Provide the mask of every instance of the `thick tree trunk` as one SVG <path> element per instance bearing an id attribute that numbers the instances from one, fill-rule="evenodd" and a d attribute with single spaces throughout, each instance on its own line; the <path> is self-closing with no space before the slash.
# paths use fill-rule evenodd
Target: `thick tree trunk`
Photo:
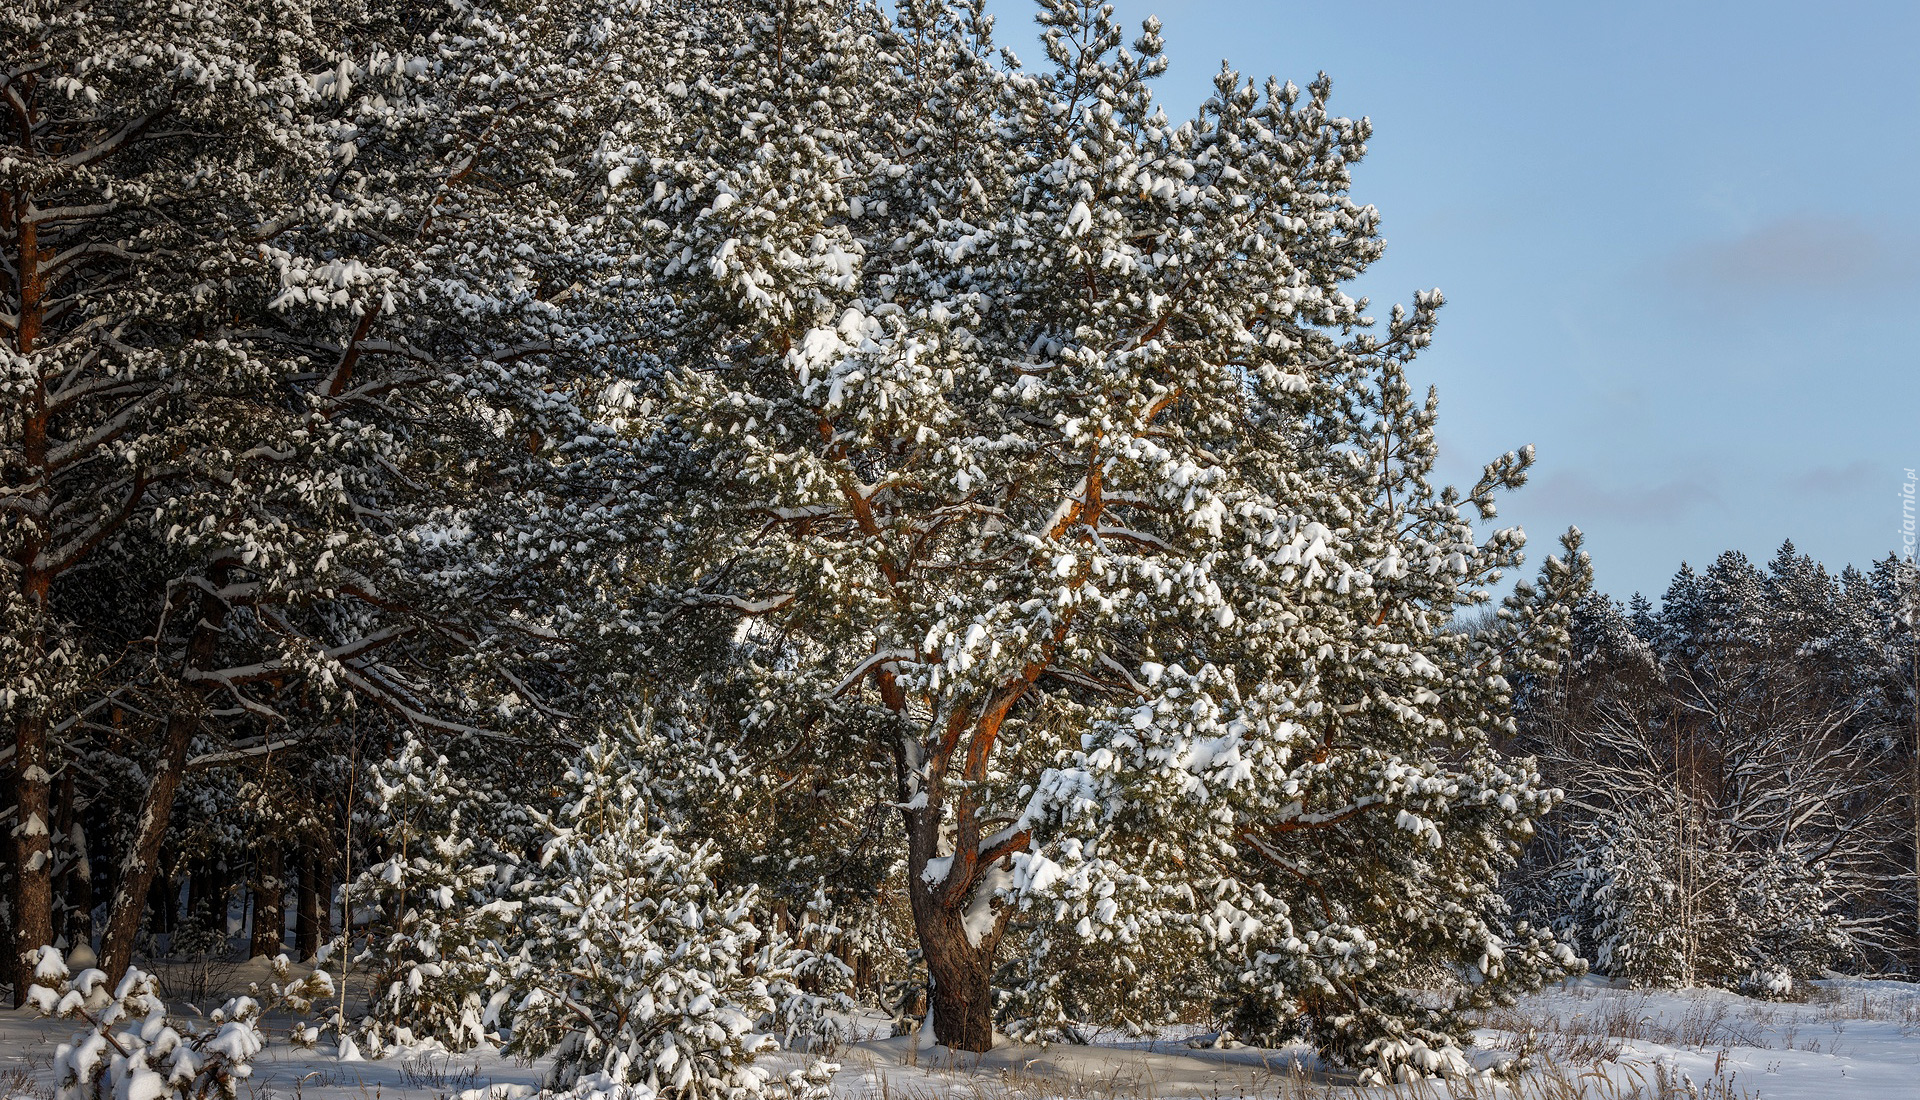
<path id="1" fill-rule="evenodd" d="M 989 1052 L 993 1045 L 992 966 L 992 936 L 983 939 L 981 947 L 974 947 L 967 938 L 960 913 L 930 908 L 923 917 L 920 905 L 915 904 L 916 928 L 931 978 L 931 1004 L 936 1042 L 951 1049 L 973 1052 Z"/>
<path id="2" fill-rule="evenodd" d="M 52 784 L 48 764 L 48 726 L 45 712 L 35 708 L 16 723 L 15 762 L 16 819 L 13 831 L 15 882 L 13 913 L 14 935 L 8 970 L 13 986 L 13 1005 L 23 1005 L 33 978 L 32 952 L 53 941 L 52 903 L 51 802 Z"/>
<path id="3" fill-rule="evenodd" d="M 930 1002 L 935 1042 L 954 1050 L 988 1052 L 993 1044 L 992 963 L 1005 916 L 990 921 L 980 932 L 978 944 L 969 939 L 963 914 L 968 910 L 981 866 L 954 859 L 947 862 L 948 874 L 965 878 L 927 882 L 927 868 L 939 855 L 942 834 L 940 801 L 932 798 L 922 807 L 904 810 L 908 841 L 908 892 L 916 931 L 931 980 Z M 978 843 L 969 838 L 973 830 L 958 828 L 960 843 Z M 913 797 L 903 797 L 902 802 L 912 805 Z"/>
<path id="4" fill-rule="evenodd" d="M 270 843 L 258 852 L 255 868 L 255 880 L 251 888 L 253 913 L 249 958 L 272 957 L 282 952 L 284 927 L 283 902 L 285 887 L 282 871 L 283 859 L 279 844 Z"/>
<path id="5" fill-rule="evenodd" d="M 1004 911 L 989 917 L 969 935 L 966 917 L 979 890 L 987 888 L 989 868 L 1025 847 L 1027 833 L 984 835 L 980 804 L 972 786 L 984 782 L 1000 725 L 1041 668 L 1033 664 L 1024 679 L 1001 686 L 976 713 L 962 708 L 947 716 L 941 737 L 930 746 L 910 732 L 894 743 L 896 788 L 907 839 L 908 890 L 916 931 L 931 978 L 931 1010 L 935 1042 L 955 1050 L 986 1053 L 993 1045 L 992 979 L 994 956 L 1008 917 Z M 904 698 L 887 673 L 877 674 L 883 701 L 898 714 L 904 711 Z M 947 807 L 950 768 L 967 785 L 953 793 L 951 813 Z M 929 867 L 944 867 L 930 882 Z M 961 739 L 971 734 L 962 752 Z"/>
<path id="6" fill-rule="evenodd" d="M 43 562 L 54 532 L 53 499 L 47 475 L 51 421 L 45 379 L 32 359 L 44 322 L 50 290 L 42 266 L 53 254 L 40 247 L 37 222 L 28 216 L 34 201 L 24 190 L 14 190 L 3 217 L 17 247 L 8 260 L 19 304 L 12 328 L 14 352 L 36 368 L 32 385 L 19 397 L 21 417 L 20 453 L 30 481 L 16 488 L 17 500 L 26 507 L 17 520 L 24 535 L 14 562 L 22 596 L 35 621 L 28 647 L 29 657 L 44 655 L 50 641 L 44 626 L 54 574 Z M 52 941 L 52 863 L 49 825 L 51 793 L 47 699 L 27 701 L 16 722 L 14 768 L 16 815 L 13 829 L 15 882 L 12 917 L 14 936 L 5 970 L 13 986 L 13 1004 L 23 1005 L 33 974 L 26 954 Z M 30 91 L 35 76 L 28 74 L 25 87 Z"/>

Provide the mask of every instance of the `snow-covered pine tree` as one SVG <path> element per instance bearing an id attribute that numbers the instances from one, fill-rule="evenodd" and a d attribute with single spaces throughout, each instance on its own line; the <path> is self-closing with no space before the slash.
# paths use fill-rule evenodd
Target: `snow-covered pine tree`
<path id="1" fill-rule="evenodd" d="M 1657 657 L 1641 633 L 1654 630 L 1652 605 L 1636 594 L 1632 607 L 1623 607 L 1600 592 L 1590 592 L 1573 606 L 1568 653 L 1551 675 L 1524 675 L 1515 678 L 1517 735 L 1507 741 L 1508 750 L 1537 756 L 1549 781 L 1564 789 L 1567 798 L 1558 812 L 1544 819 L 1515 871 L 1503 878 L 1503 892 L 1518 912 L 1538 924 L 1552 927 L 1570 947 L 1592 960 L 1595 950 L 1580 934 L 1585 925 L 1569 919 L 1576 880 L 1564 875 L 1585 849 L 1581 822 L 1596 810 L 1587 796 L 1590 789 L 1605 789 L 1605 782 L 1591 783 L 1583 772 L 1570 770 L 1566 762 L 1581 759 L 1592 714 L 1625 712 L 1644 705 L 1658 678 Z"/>
<path id="2" fill-rule="evenodd" d="M 918 939 L 932 978 L 933 1030 L 942 1044 L 979 1051 L 992 1043 L 991 972 L 1015 898 L 1046 886 L 1052 859 L 1091 865 L 1106 850 L 1066 826 L 1232 794 L 1241 831 L 1195 837 L 1225 885 L 1353 872 L 1355 891 L 1396 889 L 1356 852 L 1400 823 L 1407 839 L 1380 852 L 1468 903 L 1454 918 L 1419 907 L 1415 925 L 1490 979 L 1499 972 L 1493 876 L 1510 843 L 1552 798 L 1485 744 L 1504 719 L 1500 658 L 1443 629 L 1458 602 L 1518 557 L 1517 531 L 1478 544 L 1455 494 L 1398 495 L 1431 458 L 1431 430 L 1407 411 L 1398 366 L 1429 341 L 1440 295 L 1422 294 L 1378 330 L 1342 287 L 1380 254 L 1376 212 L 1347 195 L 1370 128 L 1328 110 L 1329 83 L 1253 85 L 1226 71 L 1195 119 L 1168 120 L 1147 89 L 1163 65 L 1158 24 L 1149 22 L 1133 47 L 1102 5 L 1054 0 L 1039 5 L 1048 65 L 1035 74 L 1000 65 L 979 5 L 912 0 L 892 13 L 820 2 L 738 4 L 743 30 L 731 57 L 686 86 L 653 156 L 640 155 L 617 198 L 651 237 L 657 283 L 675 296 L 658 336 L 685 355 L 663 426 L 705 469 L 677 502 L 693 539 L 683 555 L 682 614 L 742 617 L 746 639 L 793 639 L 799 659 L 749 669 L 760 698 L 749 725 L 821 735 L 846 754 L 848 772 L 874 761 L 891 768 Z M 1190 878 L 1145 839 L 1111 870 L 1169 895 Z M 1471 497 L 1486 515 L 1495 489 L 1520 482 L 1528 458 L 1508 455 Z M 1533 656 L 1557 641 L 1546 626 L 1518 648 Z M 1459 852 L 1428 846 L 1458 821 Z M 1327 910 L 1326 927 L 1356 928 L 1357 915 Z M 1514 972 L 1540 962 L 1524 936 Z M 1103 802 L 1073 797 L 1089 774 Z M 1087 901 L 1096 926 L 1116 907 Z"/>
<path id="3" fill-rule="evenodd" d="M 1464 1073 L 1465 1010 L 1504 1002 L 1578 965 L 1546 929 L 1512 918 L 1496 886 L 1559 793 L 1546 787 L 1530 761 L 1505 759 L 1493 743 L 1511 733 L 1509 676 L 1552 672 L 1551 656 L 1564 644 L 1566 611 L 1590 585 L 1591 572 L 1573 532 L 1564 558 L 1548 557 L 1538 590 L 1522 583 L 1490 627 L 1471 634 L 1452 626 L 1447 577 L 1408 571 L 1376 589 L 1388 610 L 1374 626 L 1397 621 L 1403 629 L 1375 632 L 1343 685 L 1339 663 L 1318 668 L 1325 700 L 1351 699 L 1313 714 L 1268 721 L 1271 732 L 1256 737 L 1247 702 L 1230 694 L 1230 681 L 1199 679 L 1146 714 L 1122 712 L 1099 724 L 1073 767 L 1057 770 L 1029 810 L 1061 815 L 1068 835 L 1015 871 L 1061 879 L 1041 896 L 1086 939 L 1110 940 L 1149 960 L 1167 924 L 1187 931 L 1190 949 L 1216 966 L 1219 1012 L 1232 1035 L 1265 1043 L 1303 1036 L 1334 1058 L 1390 1081 L 1397 1073 Z M 1397 529 L 1415 536 L 1447 527 L 1456 505 L 1424 484 L 1431 447 L 1431 408 L 1406 436 L 1409 469 L 1392 491 L 1409 509 Z M 1412 677 L 1392 660 L 1410 656 L 1428 665 Z M 1493 558 L 1476 556 L 1469 577 L 1485 576 Z"/>
<path id="4" fill-rule="evenodd" d="M 341 736 L 343 710 L 371 702 L 447 739 L 563 720 L 553 697 L 604 686 L 554 660 L 555 638 L 580 626 L 650 520 L 640 499 L 611 491 L 629 478 L 613 436 L 647 372 L 632 345 L 624 227 L 600 219 L 600 138 L 619 119 L 643 118 L 661 80 L 641 80 L 674 22 L 624 0 L 502 7 L 441 4 L 114 0 L 80 7 L 33 1 L 0 14 L 11 115 L 0 218 L 5 350 L 0 547 L 7 561 L 4 696 L 21 778 L 15 945 L 28 950 L 50 939 L 47 804 L 61 740 L 105 734 L 148 776 L 102 941 L 108 971 L 126 966 L 188 757 L 214 767 L 301 740 Z M 109 680 L 89 681 L 98 653 L 116 655 Z M 625 629 L 616 610 L 594 628 Z"/>
<path id="5" fill-rule="evenodd" d="M 1906 887 L 1904 910 L 1913 917 L 1912 936 L 1906 947 L 1909 959 L 1920 959 L 1920 568 L 1913 559 L 1891 555 L 1877 563 L 1862 590 L 1871 592 L 1878 607 L 1878 629 L 1872 632 L 1888 695 L 1896 702 L 1889 708 L 1891 721 L 1884 723 L 1900 747 L 1894 754 L 1896 760 L 1904 752 L 1905 775 L 1897 778 L 1894 784 L 1904 788 L 1906 812 L 1903 823 L 1907 861 L 1899 875 Z"/>
<path id="6" fill-rule="evenodd" d="M 178 545 L 199 533 L 200 520 L 236 519 L 276 476 L 277 450 L 252 450 L 272 412 L 247 400 L 284 368 L 223 336 L 251 281 L 264 290 L 268 269 L 259 246 L 277 232 L 276 218 L 310 212 L 314 181 L 334 168 L 333 143 L 304 110 L 315 98 L 301 63 L 331 56 L 338 28 L 316 22 L 306 4 L 157 3 L 135 0 L 79 7 L 31 0 L 0 12 L 6 59 L 0 78 L 11 104 L 0 184 L 1 292 L 0 463 L 2 467 L 0 550 L 9 565 L 2 598 L 8 678 L 1 701 L 13 726 L 19 796 L 15 942 L 9 969 L 51 937 L 46 828 L 55 738 L 89 710 L 82 632 L 59 612 L 60 585 L 113 544 L 129 521 L 151 519 Z M 182 588 L 177 601 L 204 649 L 223 617 L 208 605 L 231 578 L 225 566 L 203 563 L 190 574 L 206 591 Z M 175 518 L 151 516 L 159 494 L 192 503 L 191 533 Z M 153 769 L 169 800 L 179 761 Z M 31 976 L 18 972 L 14 996 L 24 997 Z M 355 199 L 329 203 L 351 217 Z"/>
<path id="7" fill-rule="evenodd" d="M 563 784 L 562 804 L 537 868 L 521 888 L 527 904 L 523 934 L 508 973 L 520 1000 L 512 1007 L 510 1051 L 530 1058 L 553 1057 L 549 1081 L 553 1087 L 645 1085 L 659 1095 L 684 1100 L 772 1095 L 824 1096 L 820 1081 L 803 1073 L 778 1082 L 752 1063 L 756 1054 L 775 1045 L 766 1030 L 777 1008 L 792 1001 L 790 953 L 761 932 L 752 921 L 753 890 L 722 890 L 711 878 L 720 854 L 713 841 L 684 846 L 657 821 L 626 744 L 604 735 L 585 749 Z"/>
<path id="8" fill-rule="evenodd" d="M 365 949 L 354 958 L 359 980 L 369 984 L 365 1013 L 357 1027 L 363 1049 L 374 1056 L 392 1048 L 432 1042 L 451 1050 L 466 1050 L 487 1039 L 507 996 L 504 958 L 516 934 L 521 902 L 508 896 L 516 869 L 514 856 L 489 843 L 494 832 L 515 812 L 453 771 L 447 759 L 417 738 L 409 738 L 394 759 L 369 769 L 369 807 L 360 826 L 386 850 L 385 858 L 367 867 L 350 887 L 353 906 L 371 913 Z"/>

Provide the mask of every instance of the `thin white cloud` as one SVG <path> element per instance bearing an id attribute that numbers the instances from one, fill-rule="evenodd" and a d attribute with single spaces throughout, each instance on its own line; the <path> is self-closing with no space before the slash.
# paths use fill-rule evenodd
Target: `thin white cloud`
<path id="1" fill-rule="evenodd" d="M 1532 481 L 1527 491 L 1535 504 L 1546 504 L 1571 516 L 1576 524 L 1606 519 L 1636 522 L 1659 522 L 1676 520 L 1702 510 L 1717 508 L 1723 503 L 1715 486 L 1705 477 L 1682 477 L 1648 485 L 1606 485 L 1584 473 L 1562 471 Z"/>
<path id="2" fill-rule="evenodd" d="M 1667 273 L 1684 286 L 1721 293 L 1858 291 L 1906 286 L 1920 278 L 1920 242 L 1859 219 L 1798 214 L 1768 222 L 1740 236 L 1697 243 L 1672 256 Z"/>
<path id="3" fill-rule="evenodd" d="M 1861 460 L 1839 466 L 1822 465 L 1788 477 L 1785 482 L 1789 489 L 1799 494 L 1824 497 L 1846 495 L 1873 485 L 1876 478 L 1883 482 L 1889 480 L 1889 472 L 1884 464 Z"/>

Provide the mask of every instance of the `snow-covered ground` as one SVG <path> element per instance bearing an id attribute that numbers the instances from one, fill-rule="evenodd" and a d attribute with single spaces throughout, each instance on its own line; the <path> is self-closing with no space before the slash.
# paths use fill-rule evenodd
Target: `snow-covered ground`
<path id="1" fill-rule="evenodd" d="M 849 1100 L 1153 1100 L 1157 1098 L 1430 1096 L 1435 1097 L 1645 1097 L 1909 1100 L 1920 1096 L 1920 984 L 1843 979 L 1824 982 L 1804 1002 L 1763 1002 L 1717 991 L 1648 992 L 1620 989 L 1590 977 L 1555 988 L 1488 1017 L 1473 1053 L 1477 1065 L 1492 1066 L 1519 1056 L 1531 1067 L 1513 1087 L 1488 1080 L 1379 1089 L 1356 1088 L 1350 1075 L 1323 1069 L 1307 1049 L 1212 1049 L 1177 1029 L 1153 1041 L 1110 1038 L 1086 1046 L 1002 1044 L 987 1055 L 958 1054 L 905 1037 L 888 1037 L 880 1019 L 852 1020 L 857 1041 L 836 1052 L 835 1092 Z M 536 1092 L 544 1067 L 517 1063 L 489 1049 L 452 1056 L 423 1052 L 343 1063 L 325 1042 L 310 1052 L 275 1042 L 241 1094 L 247 1100 L 468 1100 L 521 1097 Z M 37 1018 L 29 1011 L 0 1012 L 0 1095 L 47 1098 L 52 1047 L 72 1034 L 71 1023 Z M 783 1053 L 771 1060 L 784 1068 L 800 1056 Z"/>

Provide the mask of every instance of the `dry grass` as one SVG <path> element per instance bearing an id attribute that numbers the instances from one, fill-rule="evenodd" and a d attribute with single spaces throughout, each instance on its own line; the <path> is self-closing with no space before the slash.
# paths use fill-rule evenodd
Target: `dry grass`
<path id="1" fill-rule="evenodd" d="M 1442 1082 L 1413 1080 L 1377 1087 L 1360 1087 L 1351 1075 L 1319 1073 L 1300 1066 L 1272 1065 L 1273 1076 L 1249 1091 L 1278 1100 L 1732 1100 L 1760 1095 L 1759 1082 L 1739 1078 L 1758 1069 L 1734 1069 L 1736 1049 L 1797 1050 L 1840 1055 L 1849 1024 L 1859 1021 L 1893 1022 L 1903 1035 L 1920 1036 L 1920 991 L 1898 985 L 1883 989 L 1844 985 L 1814 987 L 1803 1003 L 1762 1002 L 1709 993 L 1686 999 L 1620 990 L 1568 989 L 1555 1014 L 1523 1015 L 1508 1009 L 1483 1016 L 1483 1046 L 1515 1055 L 1510 1072 Z M 1141 1068 L 1117 1068 L 1112 1074 L 1072 1079 L 1036 1075 L 986 1074 L 922 1062 L 919 1068 L 931 1078 L 905 1084 L 876 1072 L 865 1089 L 848 1091 L 861 1100 L 1158 1100 L 1182 1097 L 1216 1100 L 1241 1094 L 1243 1082 L 1223 1082 L 1214 1093 L 1158 1084 Z M 1697 1081 L 1662 1058 L 1649 1060 L 1650 1046 L 1701 1055 Z"/>
<path id="2" fill-rule="evenodd" d="M 0 1098 L 12 1100 L 51 1100 L 54 1089 L 42 1081 L 42 1071 L 50 1065 L 50 1059 L 43 1057 L 31 1057 L 26 1061 L 0 1068 Z"/>
<path id="3" fill-rule="evenodd" d="M 203 1010 L 209 1008 L 242 990 L 238 976 L 242 969 L 241 963 L 223 955 L 210 954 L 183 958 L 140 959 L 138 966 L 154 976 L 160 997 L 171 1004 L 180 1004 Z"/>
<path id="4" fill-rule="evenodd" d="M 1896 1022 L 1905 1036 L 1920 1036 L 1920 992 L 1911 987 L 1885 990 L 1843 986 L 1838 987 L 1825 986 L 1816 988 L 1809 998 L 1820 1022 L 1843 1024 L 1850 1021 Z"/>
<path id="5" fill-rule="evenodd" d="M 481 1078 L 481 1066 L 477 1063 L 457 1068 L 449 1055 L 425 1052 L 402 1058 L 399 1067 L 402 1083 L 409 1088 L 453 1094 L 480 1087 L 491 1085 L 491 1078 Z"/>
<path id="6" fill-rule="evenodd" d="M 881 1073 L 873 1075 L 873 1088 L 865 1094 L 865 1100 L 1154 1100 L 1162 1094 L 1151 1075 L 1138 1066 L 1118 1066 L 1112 1074 L 1087 1074 L 1065 1078 L 1055 1075 L 1012 1072 L 979 1073 L 950 1062 L 946 1064 L 926 1063 L 918 1068 L 938 1076 L 930 1081 L 902 1084 Z"/>
<path id="7" fill-rule="evenodd" d="M 1510 1081 L 1485 1076 L 1445 1081 L 1413 1080 L 1369 1088 L 1301 1072 L 1280 1073 L 1273 1089 L 1260 1092 L 1277 1100 L 1744 1100 L 1757 1095 L 1741 1087 L 1733 1075 L 1721 1073 L 1701 1082 L 1657 1064 L 1617 1063 L 1603 1070 L 1573 1068 L 1550 1062 Z M 1034 1077 L 999 1076 L 899 1085 L 880 1075 L 859 1100 L 1169 1100 L 1192 1093 L 1166 1095 L 1155 1091 L 1149 1081 L 1120 1078 L 1071 1082 Z M 1200 1094 L 1197 1100 L 1223 1100 L 1229 1093 Z"/>

